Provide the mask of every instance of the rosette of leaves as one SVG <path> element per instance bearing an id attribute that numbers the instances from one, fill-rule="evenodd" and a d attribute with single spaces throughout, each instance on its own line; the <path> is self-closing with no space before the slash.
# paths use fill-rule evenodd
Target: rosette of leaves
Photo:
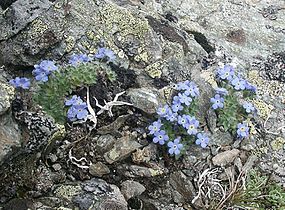
<path id="1" fill-rule="evenodd" d="M 99 72 L 104 72 L 110 80 L 115 78 L 114 74 L 111 69 L 107 64 L 98 61 L 94 61 L 89 63 L 82 63 L 76 66 L 69 65 L 62 67 L 57 71 L 53 72 L 53 73 L 50 77 L 48 82 L 39 84 L 39 90 L 35 93 L 33 98 L 36 103 L 42 106 L 43 110 L 48 114 L 52 116 L 57 122 L 62 123 L 66 122 L 66 109 L 64 105 L 65 100 L 66 96 L 70 94 L 79 87 L 88 86 L 96 84 L 96 79 Z"/>
<path id="2" fill-rule="evenodd" d="M 263 175 L 257 170 L 251 170 L 248 175 L 245 185 L 244 189 L 234 194 L 232 199 L 230 203 L 234 206 L 235 205 L 246 208 L 255 209 L 285 209 L 285 192 L 283 188 L 278 184 L 270 179 L 270 177 Z"/>

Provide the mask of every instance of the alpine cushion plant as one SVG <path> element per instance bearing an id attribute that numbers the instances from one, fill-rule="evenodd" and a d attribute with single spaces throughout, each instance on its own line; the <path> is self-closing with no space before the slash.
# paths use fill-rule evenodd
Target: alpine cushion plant
<path id="1" fill-rule="evenodd" d="M 193 82 L 187 80 L 183 82 L 180 82 L 174 86 L 176 93 L 177 93 L 172 99 L 171 105 L 164 104 L 158 107 L 157 112 L 158 116 L 158 120 L 154 121 L 148 128 L 149 130 L 149 134 L 153 136 L 153 142 L 162 145 L 167 145 L 169 154 L 178 157 L 183 154 L 190 145 L 198 141 L 197 136 L 201 129 L 199 126 L 199 122 L 196 118 L 195 115 L 198 110 L 196 105 L 199 94 L 199 90 L 196 84 Z M 203 135 L 205 140 L 201 143 L 199 145 L 204 148 L 208 145 L 209 139 L 206 134 Z"/>
<path id="2" fill-rule="evenodd" d="M 217 69 L 216 79 L 219 87 L 215 89 L 217 94 L 212 98 L 210 100 L 212 104 L 212 108 L 216 111 L 218 118 L 218 125 L 223 126 L 224 130 L 230 132 L 237 137 L 241 139 L 249 136 L 250 130 L 245 120 L 250 120 L 250 114 L 256 110 L 254 106 L 250 103 L 245 100 L 254 98 L 256 88 L 237 73 L 232 66 L 228 65 L 224 65 L 224 67 Z M 239 102 L 243 100 L 243 103 Z M 239 97 L 242 96 L 242 98 Z"/>
<path id="3" fill-rule="evenodd" d="M 34 67 L 36 68 L 33 72 L 36 77 L 39 77 L 35 79 L 42 82 L 38 83 L 39 87 L 33 97 L 35 102 L 42 106 L 43 110 L 53 117 L 58 123 L 64 123 L 67 119 L 70 121 L 81 120 L 85 120 L 88 114 L 88 112 L 84 103 L 77 106 L 72 105 L 70 101 L 68 102 L 64 99 L 69 95 L 77 88 L 96 84 L 97 74 L 104 72 L 104 74 L 113 79 L 115 75 L 109 66 L 101 59 L 95 59 L 84 54 L 75 54 L 70 57 L 68 64 L 70 65 L 63 65 L 57 68 L 53 66 L 50 61 L 48 67 L 42 62 Z M 76 100 L 74 96 L 70 100 Z M 71 106 L 68 110 L 65 106 Z M 109 55 L 112 51 L 108 49 Z M 112 59 L 115 59 L 114 53 Z M 52 77 L 46 78 L 52 74 Z"/>

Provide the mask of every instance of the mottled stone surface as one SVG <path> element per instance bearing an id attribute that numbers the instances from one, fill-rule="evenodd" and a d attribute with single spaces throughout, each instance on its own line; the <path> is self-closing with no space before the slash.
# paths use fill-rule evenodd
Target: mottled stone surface
<path id="1" fill-rule="evenodd" d="M 146 189 L 143 185 L 138 182 L 129 180 L 125 180 L 121 185 L 121 191 L 124 196 L 126 200 L 128 200 L 133 197 L 141 195 Z"/>
<path id="2" fill-rule="evenodd" d="M 11 102 L 14 97 L 15 92 L 14 88 L 7 84 L 8 83 L 2 83 L 1 81 L 0 86 L 0 115 L 1 115 L 7 111 L 10 107 Z"/>
<path id="3" fill-rule="evenodd" d="M 135 141 L 135 136 L 130 135 L 126 135 L 118 139 L 114 145 L 111 150 L 104 154 L 104 157 L 106 161 L 110 164 L 122 160 L 131 155 L 132 152 L 141 147 L 143 146 L 139 144 L 139 143 Z"/>
<path id="4" fill-rule="evenodd" d="M 17 124 L 13 119 L 11 114 L 7 113 L 8 114 L 0 115 L 0 163 L 2 163 L 3 158 L 5 158 L 8 153 L 11 152 L 13 147 L 20 147 L 21 145 L 21 139 L 22 139 L 20 130 Z"/>
<path id="5" fill-rule="evenodd" d="M 237 149 L 234 149 L 230 150 L 219 153 L 215 156 L 214 156 L 212 160 L 214 165 L 221 166 L 226 166 L 228 164 L 232 163 L 239 154 L 241 152 Z"/>

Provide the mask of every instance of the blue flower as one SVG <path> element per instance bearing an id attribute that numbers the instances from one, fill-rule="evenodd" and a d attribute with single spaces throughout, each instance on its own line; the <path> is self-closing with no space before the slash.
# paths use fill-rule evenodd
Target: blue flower
<path id="1" fill-rule="evenodd" d="M 45 71 L 50 73 L 54 71 L 58 70 L 58 68 L 55 64 L 54 61 L 46 60 L 44 60 L 38 65 L 33 66 L 37 69 L 38 68 L 45 70 Z"/>
<path id="2" fill-rule="evenodd" d="M 183 109 L 183 107 L 180 102 L 181 101 L 177 101 L 173 100 L 173 103 L 171 107 L 174 112 L 182 111 Z M 178 96 L 176 96 L 173 98 L 177 97 L 178 99 L 179 100 Z"/>
<path id="3" fill-rule="evenodd" d="M 166 116 L 165 116 L 168 121 L 172 122 L 177 121 L 177 116 L 179 115 L 175 112 L 173 112 L 170 110 Z"/>
<path id="4" fill-rule="evenodd" d="M 169 147 L 169 151 L 168 149 L 169 154 L 174 155 L 172 154 L 179 155 L 182 148 L 183 148 L 183 144 L 180 143 L 180 138 L 176 138 L 172 143 L 172 141 L 168 142 L 167 146 Z"/>
<path id="5" fill-rule="evenodd" d="M 73 65 L 71 66 L 76 66 L 80 64 L 81 63 L 85 63 L 90 61 L 91 59 L 85 54 L 75 54 L 71 56 L 69 60 L 69 64 Z"/>
<path id="6" fill-rule="evenodd" d="M 71 106 L 78 105 L 84 102 L 82 100 L 80 97 L 81 96 L 73 95 L 71 99 L 65 101 L 65 105 L 67 106 Z"/>
<path id="7" fill-rule="evenodd" d="M 234 89 L 239 90 L 244 90 L 246 85 L 246 83 L 244 79 L 237 77 L 235 77 L 231 82 L 231 83 L 234 87 Z"/>
<path id="8" fill-rule="evenodd" d="M 191 95 L 191 97 L 195 97 L 199 96 L 199 90 L 197 86 L 194 82 L 190 82 L 189 85 L 189 87 L 185 90 L 184 94 L 188 96 Z"/>
<path id="9" fill-rule="evenodd" d="M 35 78 L 37 81 L 46 82 L 48 81 L 48 76 L 50 73 L 50 72 L 42 68 L 38 68 L 40 67 L 37 68 L 33 70 L 33 74 L 35 75 Z"/>
<path id="10" fill-rule="evenodd" d="M 218 94 L 216 94 L 215 97 L 210 99 L 211 103 L 213 103 L 212 106 L 213 109 L 223 108 L 224 104 L 223 105 L 224 99 Z"/>
<path id="11" fill-rule="evenodd" d="M 247 81 L 245 79 L 245 89 L 253 92 L 256 92 L 256 87 L 251 84 Z"/>
<path id="12" fill-rule="evenodd" d="M 184 105 L 189 106 L 192 101 L 192 98 L 188 96 L 185 94 L 178 93 L 179 100 L 181 104 L 186 104 Z"/>
<path id="13" fill-rule="evenodd" d="M 149 134 L 153 134 L 159 131 L 162 125 L 160 120 L 156 120 L 158 121 L 154 121 L 148 128 L 150 132 Z"/>
<path id="14" fill-rule="evenodd" d="M 157 110 L 157 114 L 162 117 L 165 117 L 170 110 L 169 106 L 168 105 L 164 105 L 164 106 L 158 108 Z"/>
<path id="15" fill-rule="evenodd" d="M 189 121 L 185 124 L 185 128 L 187 129 L 187 133 L 190 135 L 196 135 L 198 131 L 197 130 L 197 129 L 199 125 L 199 121 L 198 120 L 197 121 L 195 117 L 191 117 L 187 120 Z"/>
<path id="16" fill-rule="evenodd" d="M 190 121 L 191 117 L 188 115 L 181 115 L 183 116 L 178 116 L 178 124 L 179 124 L 186 128 L 187 123 Z"/>
<path id="17" fill-rule="evenodd" d="M 88 111 L 86 110 L 87 106 L 87 104 L 83 102 L 84 103 L 78 104 L 80 105 L 76 105 L 72 106 L 76 109 L 76 115 L 77 119 L 82 120 L 82 119 L 86 119 L 88 114 Z"/>
<path id="18" fill-rule="evenodd" d="M 207 147 L 208 143 L 209 143 L 209 139 L 206 134 L 198 133 L 197 136 L 197 138 L 195 142 L 196 144 L 201 146 L 203 148 Z"/>
<path id="19" fill-rule="evenodd" d="M 253 112 L 255 109 L 255 108 L 252 103 L 248 102 L 244 102 L 243 104 L 243 108 L 245 109 L 247 113 Z"/>
<path id="20" fill-rule="evenodd" d="M 217 94 L 224 95 L 228 95 L 228 91 L 224 88 L 216 88 L 215 90 Z"/>
<path id="21" fill-rule="evenodd" d="M 76 112 L 77 112 L 75 108 L 73 106 L 69 108 L 67 114 L 67 118 L 71 121 L 76 121 L 77 117 L 76 119 Z"/>
<path id="22" fill-rule="evenodd" d="M 187 80 L 183 82 L 179 82 L 177 85 L 177 88 L 175 89 L 180 90 L 187 90 L 189 88 L 190 82 L 191 81 Z"/>
<path id="23" fill-rule="evenodd" d="M 97 53 L 93 56 L 98 59 L 102 59 L 107 57 L 108 61 L 111 61 L 115 59 L 116 57 L 114 53 L 111 49 L 101 48 L 99 48 Z"/>
<path id="24" fill-rule="evenodd" d="M 12 86 L 16 88 L 29 89 L 30 85 L 31 84 L 29 79 L 24 77 L 23 78 L 17 77 L 16 78 L 9 81 L 9 82 Z"/>
<path id="25" fill-rule="evenodd" d="M 234 69 L 233 67 L 229 65 L 225 65 L 223 68 L 219 68 L 217 72 L 218 73 L 218 77 L 224 80 L 232 81 L 231 80 L 233 79 L 234 75 Z"/>
<path id="26" fill-rule="evenodd" d="M 160 143 L 158 144 L 162 145 L 166 143 L 164 142 L 169 140 L 169 138 L 165 131 L 163 130 L 161 130 L 159 131 L 155 133 L 154 132 L 155 136 L 153 139 L 154 144 L 155 143 Z"/>
<path id="27" fill-rule="evenodd" d="M 88 113 L 87 109 L 86 111 L 87 105 L 84 101 L 83 103 L 77 104 L 70 107 L 67 113 L 67 116 L 70 121 L 75 121 L 76 119 L 81 120 L 86 119 L 88 114 Z"/>
<path id="28" fill-rule="evenodd" d="M 237 126 L 238 130 L 237 128 L 237 134 L 239 138 L 244 138 L 248 136 L 249 134 L 249 128 L 247 124 L 248 123 L 243 122 L 245 123 L 239 123 Z"/>
<path id="29" fill-rule="evenodd" d="M 35 69 L 31 72 L 35 75 L 35 78 L 37 81 L 46 82 L 48 81 L 48 75 L 49 75 L 54 71 L 58 70 L 58 68 L 53 61 L 47 60 L 43 60 L 40 64 L 36 65 L 34 65 Z"/>

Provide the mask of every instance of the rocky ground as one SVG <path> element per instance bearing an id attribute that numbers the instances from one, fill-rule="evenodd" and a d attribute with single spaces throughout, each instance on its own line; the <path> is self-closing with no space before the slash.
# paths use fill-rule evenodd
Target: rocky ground
<path id="1" fill-rule="evenodd" d="M 285 187 L 285 124 L 284 120 L 285 116 L 285 1 L 243 0 L 238 1 L 224 0 L 207 1 L 195 0 L 138 1 L 134 0 L 115 1 L 103 0 L 23 0 L 9 1 L 0 1 L 0 163 L 0 208 L 5 209 L 144 209 L 176 210 L 181 209 L 246 209 L 237 206 L 231 200 L 234 192 L 241 188 L 248 173 L 255 169 Z M 14 76 L 30 76 L 34 65 L 45 59 L 51 59 L 60 64 L 66 62 L 73 53 L 95 54 L 99 45 L 104 45 L 116 52 L 118 63 L 110 67 L 119 75 L 113 84 L 102 81 L 90 88 L 90 94 L 101 100 L 106 98 L 109 102 L 118 92 L 127 91 L 123 98 L 134 105 L 114 108 L 114 116 L 102 115 L 95 130 L 90 133 L 87 126 L 66 124 L 61 126 L 31 103 L 29 94 L 17 91 L 7 83 Z M 156 108 L 169 97 L 172 84 L 187 79 L 195 81 L 198 85 L 203 96 L 199 106 L 201 123 L 206 124 L 211 133 L 209 145 L 205 150 L 194 144 L 186 154 L 177 160 L 167 155 L 166 150 L 151 142 L 151 137 L 147 136 L 147 126 L 153 121 Z M 216 115 L 209 111 L 209 98 L 212 97 L 214 72 L 220 62 L 233 64 L 252 83 L 257 86 L 257 97 L 252 101 L 258 110 L 254 126 L 255 130 L 249 138 L 238 142 L 228 133 L 223 132 L 216 124 Z M 25 151 L 26 145 L 36 145 L 41 143 L 44 145 L 32 151 Z M 85 89 L 73 90 L 83 97 L 87 94 Z"/>

